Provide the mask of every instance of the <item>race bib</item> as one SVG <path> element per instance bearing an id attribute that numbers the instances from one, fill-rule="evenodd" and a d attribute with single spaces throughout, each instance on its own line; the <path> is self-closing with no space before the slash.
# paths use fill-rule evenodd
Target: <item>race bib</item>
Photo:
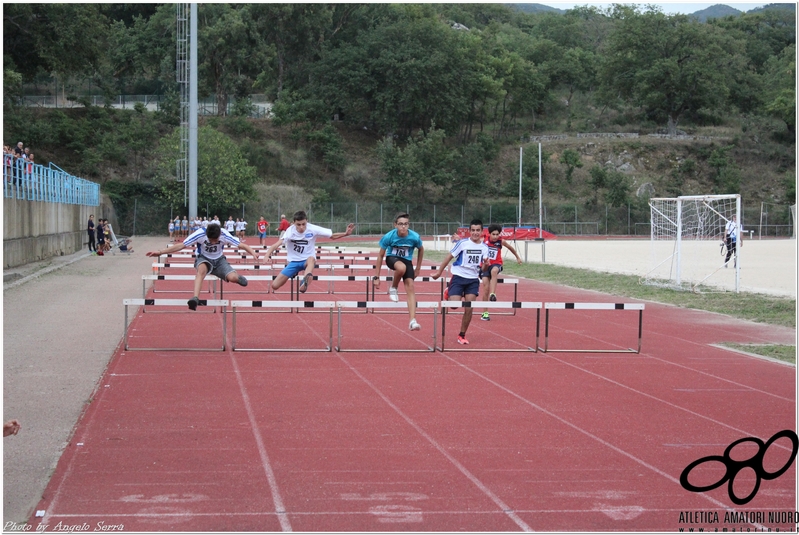
<path id="1" fill-rule="evenodd" d="M 405 258 L 407 258 L 409 251 L 409 247 L 394 247 L 393 250 L 395 255 Z"/>

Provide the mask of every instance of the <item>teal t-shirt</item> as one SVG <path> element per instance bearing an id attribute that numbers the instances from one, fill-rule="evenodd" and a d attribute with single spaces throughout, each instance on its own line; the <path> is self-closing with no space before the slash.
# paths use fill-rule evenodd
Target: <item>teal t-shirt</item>
<path id="1" fill-rule="evenodd" d="M 423 244 L 419 234 L 412 230 L 408 230 L 408 236 L 404 237 L 399 237 L 396 228 L 389 232 L 380 240 L 379 244 L 381 248 L 386 250 L 386 256 L 396 256 L 407 260 L 412 261 L 415 248 L 422 248 Z"/>

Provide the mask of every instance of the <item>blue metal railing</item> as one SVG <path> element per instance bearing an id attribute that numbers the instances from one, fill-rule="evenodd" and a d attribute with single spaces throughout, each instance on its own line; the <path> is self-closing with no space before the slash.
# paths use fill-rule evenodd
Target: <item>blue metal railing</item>
<path id="1" fill-rule="evenodd" d="M 3 181 L 4 197 L 24 200 L 86 205 L 91 206 L 99 206 L 100 192 L 99 184 L 74 176 L 51 163 L 46 167 L 9 154 L 3 154 Z"/>

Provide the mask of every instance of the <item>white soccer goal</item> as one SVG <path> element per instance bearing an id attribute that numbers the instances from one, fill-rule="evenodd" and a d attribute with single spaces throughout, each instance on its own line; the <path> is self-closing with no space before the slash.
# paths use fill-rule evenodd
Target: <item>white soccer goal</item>
<path id="1" fill-rule="evenodd" d="M 741 261 L 740 257 L 742 229 L 740 195 L 724 195 L 684 196 L 674 198 L 650 198 L 652 259 L 651 269 L 642 279 L 643 283 L 698 291 L 700 287 L 707 289 L 714 288 L 733 288 L 739 292 Z M 733 256 L 726 262 L 725 227 L 734 218 L 739 222 Z"/>

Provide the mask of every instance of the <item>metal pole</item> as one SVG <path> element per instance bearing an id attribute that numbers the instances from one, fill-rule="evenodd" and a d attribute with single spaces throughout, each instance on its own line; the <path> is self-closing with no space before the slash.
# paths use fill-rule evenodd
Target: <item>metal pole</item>
<path id="1" fill-rule="evenodd" d="M 516 226 L 521 226 L 522 216 L 522 187 L 523 165 L 523 148 L 524 147 L 520 146 L 520 153 L 519 176 L 519 186 L 518 209 L 518 225 Z"/>
<path id="2" fill-rule="evenodd" d="M 198 154 L 198 78 L 197 70 L 198 60 L 198 11 L 196 3 L 191 3 L 190 10 L 190 43 L 189 86 L 189 173 L 188 181 L 189 197 L 189 219 L 193 220 L 197 215 L 198 189 L 198 166 L 197 162 Z"/>
<path id="3" fill-rule="evenodd" d="M 542 207 L 542 175 L 541 152 L 541 144 L 540 141 L 538 145 L 539 151 L 539 155 L 538 159 L 539 167 L 539 186 L 538 190 L 539 204 L 539 236 L 543 239 L 542 214 L 543 214 Z"/>
<path id="4" fill-rule="evenodd" d="M 137 207 L 137 198 L 135 198 L 134 201 L 134 210 L 133 227 L 133 231 L 132 235 L 135 236 L 136 234 L 136 227 Z"/>

